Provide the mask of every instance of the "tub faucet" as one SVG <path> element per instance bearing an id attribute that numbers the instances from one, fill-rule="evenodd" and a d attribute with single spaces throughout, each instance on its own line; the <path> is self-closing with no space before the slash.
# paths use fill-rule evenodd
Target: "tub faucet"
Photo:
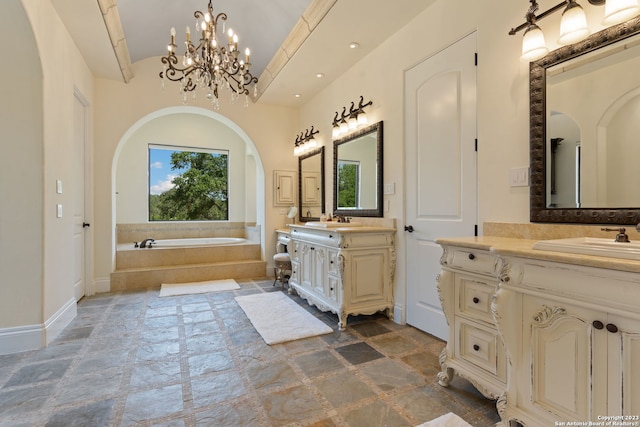
<path id="1" fill-rule="evenodd" d="M 145 247 L 151 248 L 152 246 L 151 244 L 156 241 L 152 238 L 147 238 L 140 242 L 139 247 L 142 248 L 147 248 Z"/>

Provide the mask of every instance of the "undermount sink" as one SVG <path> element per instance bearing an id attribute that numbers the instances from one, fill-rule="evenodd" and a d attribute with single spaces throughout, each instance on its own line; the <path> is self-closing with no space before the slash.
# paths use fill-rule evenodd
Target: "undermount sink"
<path id="1" fill-rule="evenodd" d="M 341 223 L 336 221 L 312 221 L 304 223 L 307 226 L 322 228 L 341 228 L 354 227 L 358 227 L 362 226 L 362 223 L 358 222 Z"/>
<path id="2" fill-rule="evenodd" d="M 538 241 L 533 245 L 533 249 L 586 255 L 590 255 L 614 258 L 640 260 L 640 242 L 616 242 L 612 239 L 606 238 L 581 237 L 577 238 L 570 238 L 551 240 Z"/>

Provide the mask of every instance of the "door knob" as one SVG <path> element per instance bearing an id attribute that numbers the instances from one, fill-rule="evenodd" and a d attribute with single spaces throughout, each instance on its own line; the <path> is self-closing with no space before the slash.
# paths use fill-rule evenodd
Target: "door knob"
<path id="1" fill-rule="evenodd" d="M 412 233 L 414 230 L 413 226 L 411 225 L 407 226 L 406 227 L 405 225 L 404 230 L 410 232 L 408 233 Z"/>

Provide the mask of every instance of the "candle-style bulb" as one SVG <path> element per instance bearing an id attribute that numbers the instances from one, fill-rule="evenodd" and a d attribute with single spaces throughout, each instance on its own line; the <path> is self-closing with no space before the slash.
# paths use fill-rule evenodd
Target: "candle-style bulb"
<path id="1" fill-rule="evenodd" d="M 173 37 L 175 37 L 176 33 L 175 27 L 172 27 L 170 31 L 170 35 Z"/>
<path id="2" fill-rule="evenodd" d="M 248 63 L 249 63 L 250 55 L 250 50 L 251 49 L 247 48 L 245 50 L 245 62 Z"/>

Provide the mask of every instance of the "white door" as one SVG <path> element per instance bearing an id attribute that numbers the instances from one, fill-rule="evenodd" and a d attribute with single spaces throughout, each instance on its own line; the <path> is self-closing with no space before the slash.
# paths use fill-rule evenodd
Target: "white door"
<path id="1" fill-rule="evenodd" d="M 85 295 L 85 225 L 85 134 L 86 125 L 85 114 L 85 107 L 81 100 L 76 96 L 74 99 L 74 135 L 73 139 L 74 143 L 73 156 L 73 181 L 70 186 L 73 193 L 73 239 L 74 245 L 73 268 L 74 294 L 77 302 Z"/>
<path id="2" fill-rule="evenodd" d="M 473 33 L 409 70 L 405 74 L 406 216 L 404 226 L 411 227 L 406 233 L 407 273 L 407 323 L 442 339 L 447 339 L 447 327 L 437 290 L 437 277 L 440 271 L 441 247 L 434 241 L 439 237 L 474 236 L 477 222 L 476 107 L 476 34 Z"/>

